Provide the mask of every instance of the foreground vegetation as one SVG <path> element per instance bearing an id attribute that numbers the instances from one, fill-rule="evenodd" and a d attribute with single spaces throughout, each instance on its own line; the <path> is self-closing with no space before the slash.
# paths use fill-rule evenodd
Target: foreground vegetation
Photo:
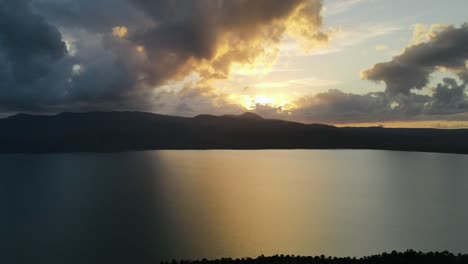
<path id="1" fill-rule="evenodd" d="M 403 253 L 396 252 L 388 253 L 360 258 L 353 258 L 347 257 L 343 258 L 322 256 L 310 257 L 306 257 L 290 255 L 277 255 L 269 257 L 261 256 L 255 259 L 249 258 L 236 259 L 226 258 L 215 260 L 205 260 L 207 259 L 192 261 L 183 260 L 179 261 L 174 260 L 171 262 L 161 262 L 161 264 L 349 264 L 421 264 L 455 264 L 468 263 L 468 255 L 455 255 L 446 251 L 442 252 L 435 252 L 425 253 L 413 251 L 410 250 Z"/>

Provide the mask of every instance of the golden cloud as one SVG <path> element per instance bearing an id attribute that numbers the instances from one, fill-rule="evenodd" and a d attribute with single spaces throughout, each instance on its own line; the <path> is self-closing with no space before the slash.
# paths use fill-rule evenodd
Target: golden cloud
<path id="1" fill-rule="evenodd" d="M 124 38 L 128 33 L 128 28 L 124 26 L 117 26 L 112 29 L 112 34 L 115 36 L 120 38 Z"/>
<path id="2" fill-rule="evenodd" d="M 133 39 L 136 46 L 145 46 L 145 51 L 148 55 L 147 78 L 152 84 L 159 85 L 167 81 L 180 81 L 190 74 L 196 73 L 202 79 L 211 80 L 228 78 L 231 74 L 234 67 L 246 72 L 250 69 L 260 68 L 268 70 L 277 60 L 281 41 L 287 35 L 299 42 L 304 49 L 309 51 L 318 47 L 326 46 L 328 42 L 328 35 L 322 31 L 322 19 L 320 13 L 322 6 L 322 0 L 292 0 L 279 2 L 263 1 L 222 1 L 215 5 L 210 2 L 195 2 L 191 4 L 199 7 L 200 14 L 195 14 L 182 23 L 170 21 L 157 20 L 155 28 L 136 35 Z"/>

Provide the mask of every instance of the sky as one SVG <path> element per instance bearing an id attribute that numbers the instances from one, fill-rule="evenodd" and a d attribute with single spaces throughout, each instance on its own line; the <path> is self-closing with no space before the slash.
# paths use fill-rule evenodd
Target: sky
<path id="1" fill-rule="evenodd" d="M 409 1 L 363 0 L 199 0 L 195 1 L 173 0 L 0 0 L 0 117 L 19 113 L 52 114 L 67 111 L 142 111 L 182 116 L 237 114 L 250 111 L 267 118 L 276 118 L 309 123 L 325 123 L 343 126 L 364 125 L 381 125 L 391 127 L 424 127 L 453 128 L 468 127 L 468 100 L 465 90 L 468 79 L 468 28 L 466 12 L 468 5 L 467 0 L 413 0 Z"/>

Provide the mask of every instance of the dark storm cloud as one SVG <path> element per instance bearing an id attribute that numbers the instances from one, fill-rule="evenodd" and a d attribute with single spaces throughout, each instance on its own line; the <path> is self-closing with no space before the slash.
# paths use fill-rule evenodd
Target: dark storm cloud
<path id="1" fill-rule="evenodd" d="M 26 0 L 14 1 L 0 0 L 0 21 L 3 27 L 0 33 L 0 73 L 2 80 L 0 84 L 0 108 L 4 111 L 52 111 L 99 109 L 133 109 L 159 111 L 151 106 L 156 104 L 158 87 L 170 81 L 181 80 L 193 73 L 198 74 L 202 79 L 225 78 L 229 75 L 232 63 L 253 64 L 259 56 L 266 54 L 279 43 L 286 31 L 311 45 L 325 44 L 328 36 L 321 32 L 321 0 L 293 0 L 289 1 L 203 0 L 197 1 L 163 0 L 152 1 L 136 0 L 102 0 L 98 1 L 84 0 Z"/>
<path id="2" fill-rule="evenodd" d="M 455 79 L 450 78 L 446 78 L 443 80 L 443 84 L 438 84 L 434 91 L 433 96 L 434 100 L 428 105 L 427 110 L 428 113 L 444 114 L 461 113 L 468 110 L 468 102 L 467 97 L 465 93 L 466 83 L 459 85 Z"/>
<path id="3" fill-rule="evenodd" d="M 82 28 L 89 31 L 101 33 L 106 32 L 113 27 L 117 25 L 135 25 L 138 23 L 143 23 L 145 19 L 141 11 L 129 4 L 128 0 L 41 0 L 32 0 L 32 8 L 47 18 L 49 22 L 57 26 L 69 28 Z"/>
<path id="4" fill-rule="evenodd" d="M 64 66 L 62 62 L 67 52 L 65 43 L 62 40 L 61 35 L 57 29 L 49 24 L 44 18 L 33 13 L 30 7 L 30 1 L 24 0 L 12 1 L 0 0 L 0 23 L 1 27 L 0 34 L 0 108 L 6 108 L 10 105 L 14 105 L 21 108 L 30 105 L 34 108 L 34 101 L 42 101 L 44 98 L 43 94 L 48 94 L 54 87 L 44 87 L 44 82 L 53 79 L 54 82 L 59 82 L 63 80 L 64 70 L 59 66 Z"/>
<path id="5" fill-rule="evenodd" d="M 54 112 L 87 109 L 110 109 L 126 101 L 130 102 L 133 96 L 123 99 L 127 95 L 123 88 L 131 88 L 136 77 L 134 71 L 127 66 L 133 61 L 129 56 L 124 63 L 119 62 L 125 59 L 115 54 L 124 45 L 107 36 L 93 35 L 81 30 L 75 36 L 78 40 L 84 37 L 84 41 L 77 41 L 75 46 L 80 50 L 72 55 L 65 42 L 65 38 L 56 26 L 48 22 L 47 18 L 36 12 L 32 6 L 33 1 L 0 1 L 0 23 L 2 27 L 0 34 L 0 73 L 1 77 L 0 90 L 0 111 Z M 120 54 L 125 54 L 122 49 Z"/>
<path id="6" fill-rule="evenodd" d="M 5 57 L 9 62 L 9 70 L 13 73 L 13 77 L 20 83 L 26 83 L 34 80 L 48 71 L 49 65 L 60 59 L 66 52 L 65 44 L 61 39 L 60 33 L 53 27 L 49 25 L 39 16 L 32 14 L 28 6 L 28 1 L 24 0 L 17 1 L 0 2 L 0 23 L 2 26 L 0 33 L 0 44 Z"/>
<path id="7" fill-rule="evenodd" d="M 413 89 L 422 89 L 428 85 L 430 74 L 441 68 L 454 73 L 466 83 L 468 80 L 468 70 L 466 64 L 468 57 L 468 24 L 465 24 L 460 27 L 448 26 L 430 37 L 429 41 L 407 47 L 402 54 L 395 57 L 390 62 L 379 63 L 361 73 L 364 79 L 375 81 L 383 81 L 386 85 L 386 91 L 390 94 L 396 94 L 400 93 L 407 94 Z"/>
<path id="8" fill-rule="evenodd" d="M 321 7 L 321 1 L 300 0 L 280 1 L 259 0 L 255 1 L 239 0 L 203 0 L 199 1 L 165 0 L 156 1 L 140 0 L 131 1 L 144 12 L 153 23 L 150 28 L 135 29 L 135 33 L 129 36 L 129 40 L 144 47 L 150 60 L 156 62 L 150 65 L 144 77 L 153 85 L 170 78 L 183 78 L 191 71 L 196 71 L 205 78 L 213 77 L 220 78 L 228 76 L 232 63 L 250 64 L 267 49 L 279 42 L 288 28 L 293 32 L 295 28 L 303 26 L 310 35 L 305 34 L 301 35 L 310 42 L 322 43 L 327 41 L 326 35 L 320 31 L 321 23 L 320 11 Z"/>

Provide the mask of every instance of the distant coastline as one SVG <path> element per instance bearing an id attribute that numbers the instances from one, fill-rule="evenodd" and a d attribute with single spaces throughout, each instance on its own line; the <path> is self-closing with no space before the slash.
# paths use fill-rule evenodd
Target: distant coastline
<path id="1" fill-rule="evenodd" d="M 0 119 L 0 153 L 46 153 L 69 152 L 110 152 L 171 149 L 177 150 L 190 149 L 365 149 L 468 154 L 468 129 L 416 129 L 369 127 L 365 128 L 351 127 L 337 127 L 319 124 L 305 124 L 281 120 L 265 119 L 253 113 L 220 116 L 202 115 L 191 118 L 163 115 L 141 112 L 89 112 L 87 113 L 64 113 L 48 116 L 20 114 Z"/>

